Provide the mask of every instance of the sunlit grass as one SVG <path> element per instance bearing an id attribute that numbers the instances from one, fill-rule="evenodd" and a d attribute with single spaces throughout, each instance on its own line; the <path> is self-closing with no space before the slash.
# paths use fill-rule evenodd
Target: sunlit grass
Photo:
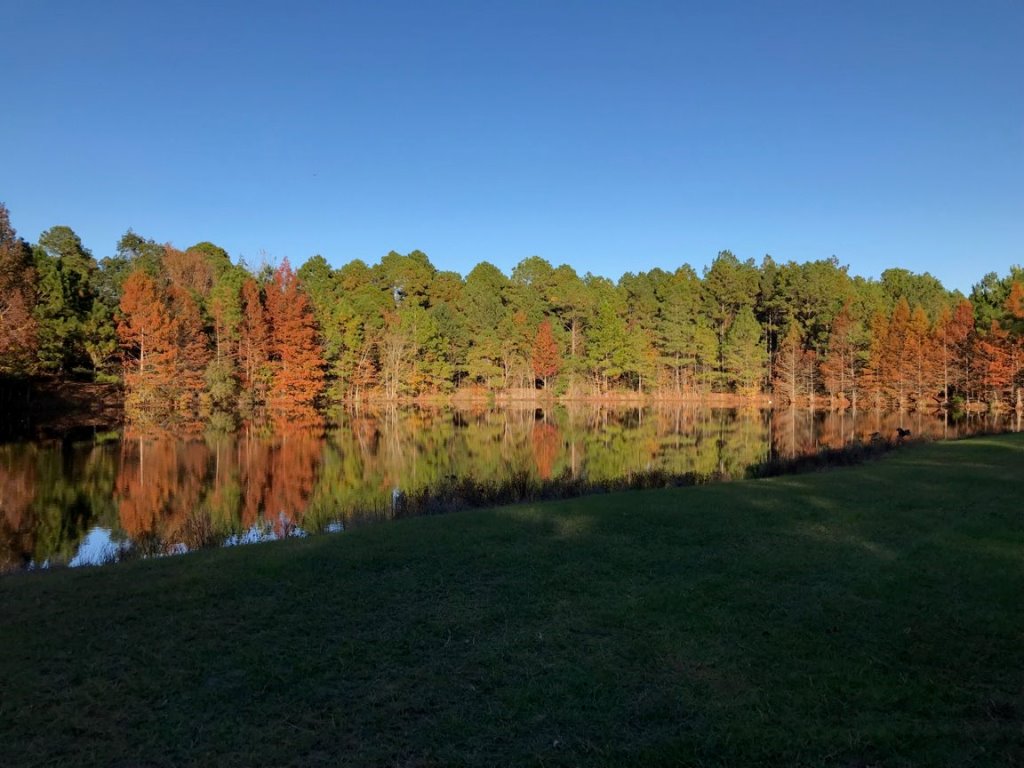
<path id="1" fill-rule="evenodd" d="M 1020 765 L 1024 758 L 1024 514 L 1024 437 L 1005 436 L 912 447 L 858 467 L 737 483 L 610 494 L 413 519 L 322 537 L 123 564 L 112 568 L 19 575 L 0 580 L 0 765 L 57 765 L 787 765 L 821 766 Z"/>

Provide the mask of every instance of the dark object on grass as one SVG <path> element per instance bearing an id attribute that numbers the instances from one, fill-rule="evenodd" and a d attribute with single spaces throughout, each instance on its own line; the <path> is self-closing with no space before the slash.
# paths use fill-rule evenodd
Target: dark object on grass
<path id="1" fill-rule="evenodd" d="M 911 436 L 911 432 L 909 429 L 905 429 L 901 427 L 897 427 L 897 437 L 901 440 L 907 437 Z"/>

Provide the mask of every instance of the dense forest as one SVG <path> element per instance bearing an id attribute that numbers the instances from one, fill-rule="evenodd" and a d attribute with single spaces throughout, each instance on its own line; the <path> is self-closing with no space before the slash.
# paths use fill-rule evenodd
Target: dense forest
<path id="1" fill-rule="evenodd" d="M 373 266 L 356 259 L 335 270 L 318 254 L 295 270 L 287 261 L 253 270 L 208 241 L 181 251 L 127 231 L 112 255 L 97 261 L 70 227 L 54 226 L 31 245 L 16 236 L 6 208 L 0 203 L 0 379 L 40 377 L 123 383 L 125 415 L 133 424 L 185 428 L 209 424 L 228 429 L 242 422 L 312 423 L 342 404 L 443 396 L 692 399 L 714 397 L 771 398 L 775 404 L 931 410 L 941 407 L 1021 408 L 1024 382 L 1024 268 L 985 275 L 967 297 L 947 290 L 931 275 L 889 268 L 876 280 L 853 276 L 834 257 L 805 263 L 743 260 L 723 250 L 700 275 L 691 267 L 624 274 L 617 282 L 529 256 L 507 275 L 483 261 L 465 276 L 435 268 L 423 252 L 389 253 Z"/>

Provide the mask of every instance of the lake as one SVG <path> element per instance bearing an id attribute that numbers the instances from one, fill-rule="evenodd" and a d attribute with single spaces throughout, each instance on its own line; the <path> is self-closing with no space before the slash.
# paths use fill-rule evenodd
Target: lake
<path id="1" fill-rule="evenodd" d="M 1020 414 L 972 416 L 955 422 L 943 414 L 749 410 L 666 407 L 620 409 L 596 406 L 462 410 L 439 408 L 386 409 L 348 414 L 341 424 L 328 430 L 267 434 L 252 430 L 181 440 L 149 435 L 104 436 L 82 441 L 23 442 L 0 445 L 0 572 L 52 566 L 97 564 L 129 557 L 170 555 L 199 548 L 339 531 L 358 523 L 397 516 L 397 499 L 448 483 L 468 480 L 492 485 L 525 476 L 541 481 L 561 478 L 602 483 L 644 472 L 742 478 L 750 467 L 773 458 L 790 458 L 869 439 L 875 433 L 891 439 L 899 426 L 912 431 L 914 438 L 951 439 L 983 431 L 1021 430 Z"/>

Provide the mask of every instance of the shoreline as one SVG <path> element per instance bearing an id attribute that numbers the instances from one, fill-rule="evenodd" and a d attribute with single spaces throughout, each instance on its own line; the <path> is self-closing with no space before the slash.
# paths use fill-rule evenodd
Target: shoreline
<path id="1" fill-rule="evenodd" d="M 621 408 L 707 408 L 799 410 L 818 412 L 891 412 L 872 406 L 854 408 L 848 400 L 833 400 L 827 397 L 807 398 L 796 404 L 781 403 L 770 394 L 741 395 L 733 393 L 660 391 L 640 393 L 627 391 L 589 393 L 578 390 L 561 394 L 526 389 L 492 390 L 465 388 L 451 393 L 390 398 L 374 395 L 334 402 L 321 413 L 329 423 L 331 413 L 389 410 L 399 408 L 430 408 L 464 410 L 495 408 L 523 409 L 560 407 Z M 51 377 L 0 382 L 0 403 L 9 416 L 0 423 L 0 439 L 66 439 L 84 431 L 102 432 L 125 428 L 123 386 L 119 383 L 82 382 Z M 993 409 L 986 403 L 968 403 L 962 409 L 973 414 L 989 412 L 1014 413 L 1013 407 Z M 950 409 L 943 403 L 928 403 L 925 409 L 906 407 L 904 413 L 936 413 Z"/>

